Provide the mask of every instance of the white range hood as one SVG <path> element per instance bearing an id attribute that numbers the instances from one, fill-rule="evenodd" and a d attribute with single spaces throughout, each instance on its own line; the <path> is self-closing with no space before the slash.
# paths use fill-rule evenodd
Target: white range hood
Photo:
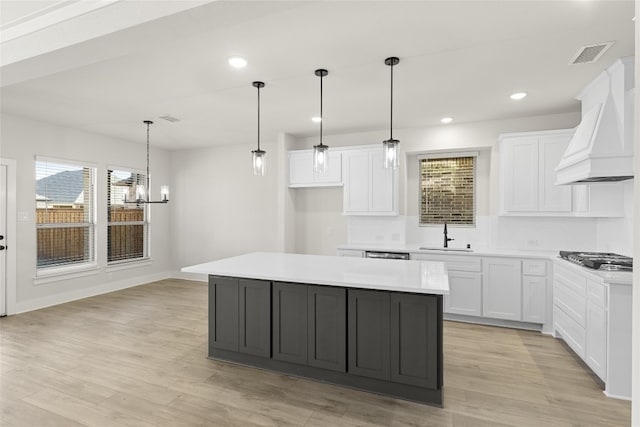
<path id="1" fill-rule="evenodd" d="M 634 110 L 633 106 L 634 86 L 634 56 L 619 59 L 604 71 L 590 84 L 585 88 L 577 98 L 582 101 L 582 120 L 557 167 L 556 184 L 575 184 L 595 182 L 614 182 L 633 178 L 633 134 Z"/>

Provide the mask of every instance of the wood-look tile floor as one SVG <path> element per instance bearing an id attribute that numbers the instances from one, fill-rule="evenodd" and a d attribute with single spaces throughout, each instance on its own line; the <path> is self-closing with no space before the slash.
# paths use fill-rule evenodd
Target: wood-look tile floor
<path id="1" fill-rule="evenodd" d="M 445 322 L 445 405 L 442 409 L 207 359 L 207 289 L 205 283 L 180 280 L 164 280 L 158 282 L 14 316 L 0 319 L 0 426 L 228 426 L 281 425 L 304 426 L 577 426 L 628 426 L 630 422 L 630 403 L 606 398 L 592 377 L 561 342 L 539 333 L 450 322 Z"/>

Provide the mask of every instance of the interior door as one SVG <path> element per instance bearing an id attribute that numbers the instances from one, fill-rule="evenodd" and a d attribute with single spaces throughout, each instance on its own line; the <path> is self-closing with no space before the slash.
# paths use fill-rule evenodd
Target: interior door
<path id="1" fill-rule="evenodd" d="M 7 165 L 0 165 L 0 316 L 6 315 L 6 277 L 7 267 L 6 252 L 7 208 Z"/>

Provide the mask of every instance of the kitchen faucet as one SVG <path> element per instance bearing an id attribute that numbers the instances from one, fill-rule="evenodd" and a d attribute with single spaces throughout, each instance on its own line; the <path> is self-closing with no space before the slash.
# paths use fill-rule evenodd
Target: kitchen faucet
<path id="1" fill-rule="evenodd" d="M 448 224 L 444 223 L 444 248 L 447 248 L 448 246 L 448 242 L 456 239 L 451 238 L 448 238 L 447 231 L 447 225 Z"/>

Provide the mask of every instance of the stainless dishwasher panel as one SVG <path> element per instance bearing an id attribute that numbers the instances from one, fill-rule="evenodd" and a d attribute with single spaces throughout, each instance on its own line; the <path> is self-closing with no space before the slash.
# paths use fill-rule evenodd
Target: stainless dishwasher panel
<path id="1" fill-rule="evenodd" d="M 409 253 L 395 252 L 387 252 L 369 251 L 365 251 L 365 258 L 391 259 L 398 260 L 409 260 Z"/>

